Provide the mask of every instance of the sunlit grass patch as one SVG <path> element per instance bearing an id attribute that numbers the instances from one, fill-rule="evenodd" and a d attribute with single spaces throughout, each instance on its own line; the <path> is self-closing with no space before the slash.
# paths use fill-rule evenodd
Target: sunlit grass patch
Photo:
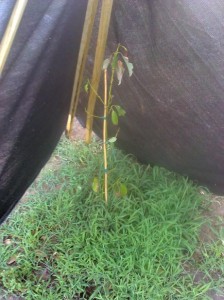
<path id="1" fill-rule="evenodd" d="M 140 165 L 133 157 L 126 156 L 114 148 L 110 149 L 109 163 L 110 167 L 110 188 L 108 205 L 105 205 L 103 194 L 93 192 L 91 187 L 94 176 L 102 177 L 102 155 L 99 142 L 86 147 L 82 142 L 72 143 L 63 140 L 54 154 L 61 159 L 58 168 L 45 169 L 30 195 L 29 201 L 21 205 L 8 221 L 0 229 L 1 244 L 0 249 L 1 264 L 0 269 L 0 285 L 8 291 L 22 295 L 27 299 L 109 299 L 153 300 L 176 299 L 206 299 L 208 290 L 219 284 L 223 279 L 211 277 L 195 283 L 194 269 L 209 273 L 213 267 L 215 272 L 223 272 L 223 263 L 221 254 L 211 258 L 212 248 L 209 250 L 206 245 L 200 259 L 195 259 L 195 251 L 198 246 L 198 235 L 201 224 L 205 221 L 201 216 L 202 200 L 197 188 L 185 178 L 161 168 Z M 113 183 L 119 178 L 127 187 L 127 196 L 121 198 L 113 189 Z"/>

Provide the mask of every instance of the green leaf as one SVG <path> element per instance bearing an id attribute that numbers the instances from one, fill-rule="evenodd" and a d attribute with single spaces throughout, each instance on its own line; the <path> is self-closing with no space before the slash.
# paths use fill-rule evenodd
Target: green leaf
<path id="1" fill-rule="evenodd" d="M 128 72 L 130 77 L 133 73 L 133 68 L 134 68 L 132 63 L 130 63 L 128 57 L 123 55 L 124 54 L 121 54 L 128 70 Z"/>
<path id="2" fill-rule="evenodd" d="M 107 69 L 111 61 L 111 58 L 108 58 L 104 60 L 102 69 L 104 70 Z"/>
<path id="3" fill-rule="evenodd" d="M 84 86 L 84 89 L 87 94 L 89 90 L 89 82 L 88 80 Z"/>
<path id="4" fill-rule="evenodd" d="M 112 110 L 111 117 L 112 122 L 114 125 L 118 125 L 118 115 L 115 110 Z"/>
<path id="5" fill-rule="evenodd" d="M 118 58 L 118 54 L 114 54 L 112 58 L 112 60 L 111 65 L 114 70 L 117 66 Z"/>
<path id="6" fill-rule="evenodd" d="M 125 116 L 126 112 L 121 106 L 117 105 L 115 105 L 115 107 L 119 117 L 124 116 Z"/>
<path id="7" fill-rule="evenodd" d="M 92 184 L 92 189 L 96 194 L 99 190 L 99 181 L 97 177 L 94 177 Z"/>
<path id="8" fill-rule="evenodd" d="M 127 188 L 125 184 L 121 183 L 120 186 L 120 195 L 123 197 L 127 195 Z"/>
<path id="9" fill-rule="evenodd" d="M 120 182 L 116 184 L 116 188 L 115 192 L 116 196 L 120 197 L 124 197 L 126 196 L 128 191 L 126 185 L 122 183 L 121 184 Z"/>
<path id="10" fill-rule="evenodd" d="M 117 137 L 113 137 L 108 140 L 109 143 L 113 143 L 117 141 Z"/>

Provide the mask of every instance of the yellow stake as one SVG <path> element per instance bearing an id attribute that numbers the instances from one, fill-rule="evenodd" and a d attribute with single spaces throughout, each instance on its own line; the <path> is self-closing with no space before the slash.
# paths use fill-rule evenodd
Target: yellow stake
<path id="1" fill-rule="evenodd" d="M 108 174 L 107 155 L 107 124 L 108 108 L 108 104 L 107 85 L 107 69 L 105 69 L 104 72 L 104 111 L 103 130 L 103 143 L 104 161 L 104 187 L 105 199 L 106 205 L 108 202 Z"/>
<path id="2" fill-rule="evenodd" d="M 88 145 L 91 141 L 92 130 L 93 122 L 93 118 L 96 99 L 96 94 L 94 91 L 94 89 L 97 93 L 98 90 L 104 55 L 109 27 L 112 10 L 113 4 L 113 0 L 103 0 L 102 4 L 101 13 L 97 43 L 94 65 L 91 83 L 92 89 L 91 87 L 89 98 L 87 110 L 86 133 L 86 142 Z"/>
<path id="3" fill-rule="evenodd" d="M 28 0 L 17 0 L 16 4 L 15 5 L 9 21 L 5 32 L 0 45 L 0 78 L 1 76 L 8 57 L 11 48 L 17 31 L 27 4 Z"/>
<path id="4" fill-rule="evenodd" d="M 86 62 L 89 47 L 92 31 L 98 5 L 98 0 L 89 0 L 88 3 L 85 19 L 84 24 L 82 36 L 79 53 L 76 69 L 74 82 L 72 94 L 69 114 L 67 122 L 66 131 L 66 137 L 70 137 L 72 130 L 73 126 L 73 122 L 76 111 L 80 93 L 82 83 L 82 79 Z"/>

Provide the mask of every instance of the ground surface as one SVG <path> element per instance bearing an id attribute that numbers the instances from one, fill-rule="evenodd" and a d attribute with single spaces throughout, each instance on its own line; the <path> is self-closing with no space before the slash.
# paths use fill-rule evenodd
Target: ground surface
<path id="1" fill-rule="evenodd" d="M 205 214 L 205 218 L 210 218 L 212 221 L 213 229 L 223 232 L 223 244 L 224 242 L 224 197 L 220 196 L 212 195 L 209 198 L 210 204 Z M 209 242 L 215 239 L 215 236 L 212 229 L 206 226 L 204 226 L 201 231 L 200 238 L 202 242 Z M 74 126 L 74 131 L 72 137 L 74 139 L 84 139 L 84 132 L 83 128 L 79 124 L 76 119 Z M 220 295 L 218 295 L 214 292 L 211 291 L 210 295 L 211 299 L 216 300 L 224 300 L 224 287 Z M 49 161 L 48 166 L 52 167 L 57 169 L 60 163 L 59 158 L 55 157 Z M 0 291 L 0 300 L 25 300 L 20 297 L 13 296 L 7 297 L 4 296 L 4 293 Z M 198 272 L 195 277 L 198 281 L 206 275 Z M 28 190 L 21 201 L 23 202 L 27 200 L 27 195 L 31 192 Z M 207 193 L 202 190 L 200 192 L 207 197 Z M 224 258 L 224 252 L 223 254 L 223 260 Z"/>

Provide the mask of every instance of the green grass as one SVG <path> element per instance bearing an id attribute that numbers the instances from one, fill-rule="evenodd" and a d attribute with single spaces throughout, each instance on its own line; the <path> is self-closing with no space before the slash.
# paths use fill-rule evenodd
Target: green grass
<path id="1" fill-rule="evenodd" d="M 204 221 L 201 216 L 203 201 L 196 187 L 186 179 L 164 169 L 156 167 L 152 168 L 140 165 L 131 156 L 125 156 L 118 150 L 110 148 L 110 188 L 117 179 L 128 187 L 128 196 L 118 197 L 111 187 L 108 206 L 106 206 L 101 193 L 96 194 L 92 191 L 91 186 L 94 176 L 102 176 L 102 153 L 98 142 L 86 147 L 82 142 L 73 144 L 63 140 L 54 154 L 61 160 L 59 166 L 45 169 L 37 182 L 31 189 L 28 201 L 20 206 L 4 225 L 0 227 L 0 255 L 1 259 L 0 272 L 0 284 L 5 290 L 21 295 L 26 299 L 57 299 L 148 300 L 210 299 L 206 296 L 209 289 L 224 285 L 222 277 L 216 279 L 211 273 L 219 274 L 224 271 L 224 265 L 222 255 L 223 249 L 221 245 L 201 245 L 200 258 L 196 257 L 195 252 L 198 246 L 198 235 L 201 225 Z M 199 270 L 207 276 L 199 282 L 194 281 L 195 270 Z"/>

